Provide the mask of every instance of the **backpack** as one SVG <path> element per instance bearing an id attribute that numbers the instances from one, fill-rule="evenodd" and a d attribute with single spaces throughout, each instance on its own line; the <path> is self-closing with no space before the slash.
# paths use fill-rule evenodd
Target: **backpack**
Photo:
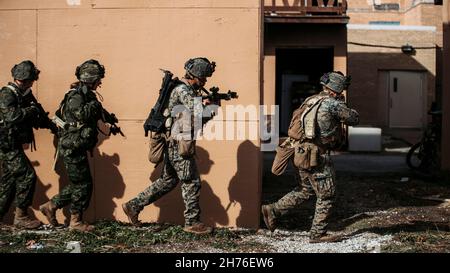
<path id="1" fill-rule="evenodd" d="M 163 133 L 165 130 L 165 125 L 168 115 L 163 112 L 167 109 L 170 97 L 173 90 L 181 81 L 177 78 L 172 78 L 173 74 L 169 71 L 163 70 L 164 75 L 159 93 L 159 96 L 154 106 L 151 110 L 143 126 L 144 128 L 146 138 L 149 131 L 157 133 Z"/>
<path id="2" fill-rule="evenodd" d="M 65 121 L 66 121 L 64 117 L 63 116 L 63 110 L 65 106 L 65 105 L 68 100 L 77 90 L 75 89 L 70 89 L 65 95 L 62 101 L 61 101 L 59 106 L 55 113 L 56 116 Z"/>
<path id="3" fill-rule="evenodd" d="M 316 136 L 316 122 L 317 112 L 321 104 L 328 96 L 322 96 L 316 95 L 308 98 L 306 100 L 300 107 L 293 112 L 293 116 L 288 130 L 288 136 L 296 140 L 304 141 L 305 139 L 314 140 Z"/>

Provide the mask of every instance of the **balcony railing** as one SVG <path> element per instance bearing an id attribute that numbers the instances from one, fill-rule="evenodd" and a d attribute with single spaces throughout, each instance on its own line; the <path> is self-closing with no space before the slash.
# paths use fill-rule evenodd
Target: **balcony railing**
<path id="1" fill-rule="evenodd" d="M 264 12 L 268 15 L 279 12 L 284 13 L 303 15 L 345 15 L 347 8 L 347 0 L 264 0 Z"/>

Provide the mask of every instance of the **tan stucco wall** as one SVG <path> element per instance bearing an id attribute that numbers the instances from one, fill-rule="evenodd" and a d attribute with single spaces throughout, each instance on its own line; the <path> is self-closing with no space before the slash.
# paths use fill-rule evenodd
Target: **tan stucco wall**
<path id="1" fill-rule="evenodd" d="M 126 219 L 119 205 L 135 196 L 149 185 L 149 177 L 157 178 L 152 165 L 147 161 L 148 141 L 144 136 L 142 125 L 157 97 L 162 75 L 158 68 L 168 69 L 180 77 L 184 75 L 183 64 L 190 57 L 204 56 L 217 62 L 216 72 L 207 84 L 221 86 L 224 90 L 233 89 L 239 93 L 239 99 L 225 104 L 260 105 L 261 32 L 261 4 L 259 0 L 156 0 L 152 1 L 136 0 L 92 0 L 88 1 L 42 0 L 0 0 L 0 82 L 5 85 L 10 79 L 10 70 L 13 65 L 25 59 L 32 59 L 41 71 L 40 79 L 34 87 L 34 92 L 45 108 L 53 114 L 71 82 L 75 81 L 74 70 L 77 65 L 89 58 L 98 59 L 106 68 L 106 75 L 100 92 L 104 98 L 103 105 L 119 117 L 121 126 L 126 135 L 125 139 L 118 136 L 101 141 L 91 161 L 94 180 L 94 193 L 87 214 L 87 220 L 114 218 L 120 220 Z M 202 220 L 211 225 L 255 227 L 259 225 L 260 181 L 261 158 L 258 139 L 244 140 L 230 141 L 199 141 L 197 158 L 203 184 L 201 195 Z M 27 152 L 36 169 L 39 178 L 33 208 L 57 193 L 66 180 L 58 163 L 58 175 L 52 171 L 54 149 L 52 136 L 45 130 L 37 130 L 36 135 L 38 152 Z M 146 207 L 140 217 L 145 221 L 164 221 L 183 223 L 183 207 L 179 185 L 174 191 L 153 205 Z M 248 117 L 239 122 L 258 125 L 258 118 Z M 59 221 L 63 220 L 63 214 L 58 212 Z M 67 4 L 81 2 L 80 6 Z M 40 213 L 35 214 L 41 219 Z"/>
<path id="2" fill-rule="evenodd" d="M 443 58 L 444 62 L 443 75 L 445 75 L 443 78 L 443 119 L 442 152 L 443 156 L 442 161 L 442 165 L 445 170 L 450 171 L 450 141 L 448 141 L 450 138 L 450 76 L 449 78 L 450 72 L 450 5 L 448 1 L 444 1 L 443 17 L 444 25 L 444 54 Z"/>
<path id="3" fill-rule="evenodd" d="M 427 95 L 423 110 L 425 117 L 431 103 L 434 99 L 436 69 L 435 42 L 435 31 L 429 31 L 376 30 L 360 29 L 349 29 L 348 32 L 348 63 L 349 73 L 352 77 L 352 83 L 349 89 L 348 96 L 349 103 L 359 111 L 361 120 L 359 124 L 364 125 L 378 126 L 384 128 L 388 127 L 388 99 L 387 94 L 384 90 L 378 86 L 379 80 L 379 71 L 388 70 L 402 70 L 421 71 L 426 73 L 427 77 Z M 363 46 L 351 44 L 352 42 L 373 45 L 400 47 L 408 43 L 416 47 L 431 47 L 431 49 L 416 49 L 416 54 L 412 56 L 408 55 L 402 53 L 400 48 L 387 48 L 372 46 Z M 424 127 L 427 121 L 424 120 Z"/>
<path id="4" fill-rule="evenodd" d="M 347 73 L 347 31 L 345 25 L 317 24 L 286 24 L 280 25 L 270 24 L 266 26 L 264 40 L 265 38 L 264 57 L 264 105 L 275 105 L 275 95 L 276 61 L 275 50 L 278 48 L 293 48 L 330 47 L 334 47 L 334 57 L 333 61 L 334 69 Z"/>

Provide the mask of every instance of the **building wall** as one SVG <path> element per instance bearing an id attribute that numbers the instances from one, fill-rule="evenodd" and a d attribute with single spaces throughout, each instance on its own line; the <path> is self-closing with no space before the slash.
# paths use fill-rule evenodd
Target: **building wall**
<path id="1" fill-rule="evenodd" d="M 388 101 L 387 94 L 379 85 L 379 76 L 380 72 L 388 70 L 401 70 L 422 71 L 426 73 L 428 82 L 427 99 L 427 105 L 430 105 L 434 98 L 435 58 L 435 51 L 432 49 L 417 49 L 414 56 L 403 54 L 399 48 L 389 48 L 375 47 L 381 45 L 399 47 L 407 43 L 411 44 L 417 47 L 434 47 L 434 31 L 388 30 L 352 29 L 348 31 L 348 39 L 349 43 L 348 50 L 349 73 L 352 77 L 352 83 L 348 92 L 348 99 L 350 104 L 359 111 L 361 120 L 361 125 L 370 125 L 384 128 L 388 127 Z M 354 42 L 358 42 L 375 46 L 364 46 L 352 44 Z M 427 107 L 421 111 L 427 111 Z"/>
<path id="2" fill-rule="evenodd" d="M 334 69 L 347 73 L 347 50 L 346 45 L 347 33 L 345 25 L 313 24 L 266 24 L 264 41 L 264 105 L 275 105 L 275 83 L 276 73 L 275 69 L 276 61 L 275 50 L 278 48 L 294 48 L 334 47 Z"/>
<path id="3" fill-rule="evenodd" d="M 349 1 L 348 15 L 350 16 L 350 22 L 348 26 L 348 46 L 349 72 L 352 77 L 352 84 L 349 90 L 349 103 L 361 109 L 361 123 L 386 128 L 388 127 L 388 98 L 379 82 L 388 74 L 383 72 L 387 70 L 400 70 L 423 71 L 427 73 L 427 99 L 423 110 L 425 118 L 429 106 L 433 100 L 441 101 L 440 80 L 442 73 L 439 66 L 442 60 L 441 53 L 442 42 L 441 7 L 429 3 L 405 0 L 374 1 L 378 4 L 396 3 L 400 5 L 398 10 L 381 11 L 374 8 L 372 1 L 356 0 L 358 1 Z M 417 48 L 422 47 L 424 49 L 416 49 L 416 54 L 412 56 L 404 55 L 399 48 L 407 43 Z M 372 25 L 376 21 L 399 21 L 399 26 Z M 351 43 L 360 43 L 379 46 L 359 46 Z M 414 141 L 421 135 L 419 133 L 408 141 Z M 398 48 L 387 48 L 382 46 L 389 46 Z"/>
<path id="4" fill-rule="evenodd" d="M 135 196 L 150 184 L 149 177 L 154 181 L 160 173 L 147 161 L 148 141 L 144 136 L 142 125 L 157 98 L 162 76 L 159 68 L 170 70 L 180 77 L 184 75 L 183 64 L 190 57 L 204 56 L 217 62 L 216 72 L 207 84 L 235 90 L 239 93 L 239 99 L 225 104 L 259 105 L 260 99 L 261 38 L 262 33 L 260 0 L 156 0 L 152 1 L 140 0 L 6 0 L 0 2 L 0 82 L 5 85 L 10 79 L 10 70 L 13 65 L 25 59 L 33 60 L 41 70 L 40 79 L 34 87 L 34 92 L 44 107 L 53 114 L 71 83 L 76 80 L 74 75 L 75 67 L 87 59 L 94 58 L 106 66 L 106 76 L 99 91 L 104 97 L 103 105 L 118 116 L 126 138 L 118 136 L 102 139 L 91 160 L 92 172 L 94 179 L 94 191 L 90 206 L 86 214 L 87 220 L 110 219 L 127 220 L 119 205 Z M 258 138 L 249 139 L 249 133 L 241 139 L 230 141 L 210 141 L 202 140 L 198 142 L 197 161 L 203 182 L 201 196 L 202 220 L 211 225 L 257 227 L 259 223 L 260 183 L 261 158 Z M 36 135 L 38 152 L 27 152 L 39 176 L 33 208 L 37 209 L 39 205 L 58 192 L 68 182 L 60 162 L 56 166 L 56 174 L 52 169 L 55 141 L 47 130 L 37 130 Z M 183 224 L 183 204 L 179 185 L 174 191 L 143 211 L 140 218 L 145 221 L 165 221 Z M 258 118 L 248 116 L 237 121 L 247 126 L 258 126 Z M 59 221 L 63 221 L 63 212 L 58 212 Z M 43 219 L 37 212 L 38 218 Z"/>
<path id="5" fill-rule="evenodd" d="M 443 79 L 443 118 L 442 153 L 442 165 L 444 170 L 450 171 L 450 142 L 448 141 L 450 138 L 450 77 L 447 76 L 450 75 L 450 5 L 448 1 L 443 1 L 444 5 L 443 11 L 444 33 L 444 56 L 443 58 L 444 62 L 443 75 L 447 75 Z"/>

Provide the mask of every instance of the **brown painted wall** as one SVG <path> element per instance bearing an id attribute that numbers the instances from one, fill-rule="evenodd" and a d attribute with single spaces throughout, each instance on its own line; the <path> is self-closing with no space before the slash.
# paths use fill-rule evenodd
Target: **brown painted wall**
<path id="1" fill-rule="evenodd" d="M 74 75 L 75 67 L 86 59 L 97 58 L 106 68 L 106 75 L 100 92 L 104 98 L 103 105 L 118 116 L 126 138 L 116 137 L 101 140 L 91 160 L 95 186 L 91 204 L 86 214 L 88 220 L 108 218 L 126 220 L 119 204 L 132 198 L 149 185 L 149 176 L 154 180 L 158 176 L 152 165 L 147 161 L 148 141 L 144 136 L 142 124 L 157 97 L 162 75 L 158 68 L 169 69 L 179 76 L 184 75 L 183 64 L 190 57 L 205 56 L 217 62 L 216 72 L 207 84 L 237 90 L 239 94 L 239 100 L 224 104 L 260 105 L 261 36 L 261 4 L 259 0 L 157 0 L 153 1 L 135 0 L 93 0 L 87 1 L 65 0 L 0 0 L 0 80 L 2 85 L 10 80 L 10 70 L 13 65 L 25 59 L 32 59 L 41 71 L 40 79 L 33 89 L 43 106 L 53 114 L 71 82 L 76 80 Z M 199 141 L 198 163 L 203 183 L 201 195 L 202 219 L 210 225 L 255 227 L 259 225 L 260 181 L 261 156 L 259 150 L 259 139 L 250 140 L 220 141 Z M 52 170 L 54 147 L 50 133 L 40 129 L 36 134 L 38 152 L 27 152 L 36 169 L 39 178 L 33 209 L 58 192 L 67 181 L 59 163 L 55 174 Z M 174 191 L 143 211 L 141 218 L 145 221 L 163 221 L 183 223 L 183 206 L 179 185 Z M 238 122 L 258 126 L 258 118 L 248 117 Z M 63 219 L 63 214 L 58 212 L 59 221 Z M 68 5 L 79 1 L 82 5 Z"/>
<path id="2" fill-rule="evenodd" d="M 450 142 L 448 141 L 450 138 L 450 76 L 449 78 L 450 72 L 450 5 L 448 1 L 443 1 L 444 5 L 443 11 L 444 33 L 444 39 L 443 74 L 444 75 L 443 80 L 443 116 L 442 155 L 442 165 L 444 170 L 450 171 Z"/>
<path id="3" fill-rule="evenodd" d="M 334 69 L 347 73 L 347 31 L 345 25 L 313 24 L 266 24 L 265 34 L 264 38 L 265 42 L 264 53 L 264 105 L 275 105 L 275 68 L 276 62 L 275 57 L 275 50 L 278 48 L 292 48 L 325 47 L 334 47 Z"/>

